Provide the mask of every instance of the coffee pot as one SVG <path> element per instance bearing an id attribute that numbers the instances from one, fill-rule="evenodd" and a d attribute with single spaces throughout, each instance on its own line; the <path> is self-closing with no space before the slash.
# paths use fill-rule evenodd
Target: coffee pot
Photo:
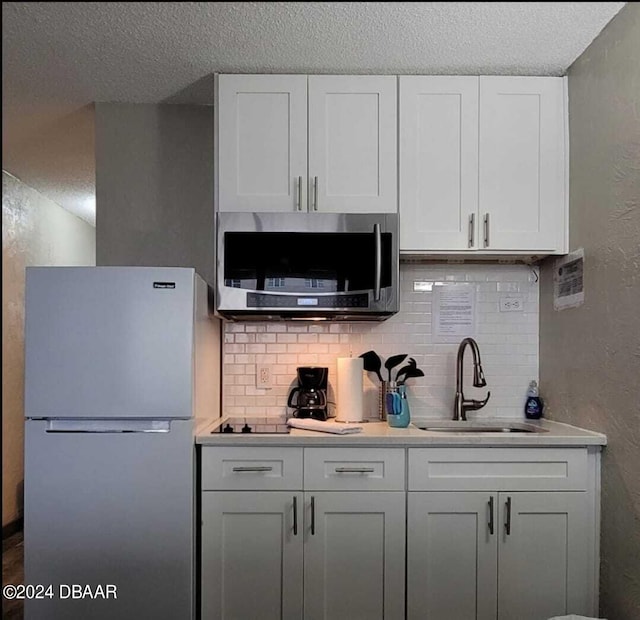
<path id="1" fill-rule="evenodd" d="M 327 420 L 327 401 L 326 392 L 327 388 L 328 368 L 324 367 L 299 367 L 297 370 L 297 377 L 298 385 L 291 390 L 288 399 L 288 406 L 294 409 L 294 416 L 300 418 L 312 418 L 320 420 Z"/>

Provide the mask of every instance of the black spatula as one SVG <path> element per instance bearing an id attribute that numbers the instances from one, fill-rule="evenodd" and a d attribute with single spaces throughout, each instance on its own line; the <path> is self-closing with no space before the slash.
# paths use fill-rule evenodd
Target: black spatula
<path id="1" fill-rule="evenodd" d="M 388 358 L 385 363 L 385 367 L 388 371 L 389 383 L 391 380 L 391 370 L 402 362 L 409 354 L 398 354 L 400 355 L 395 355 Z"/>
<path id="2" fill-rule="evenodd" d="M 407 373 L 407 372 L 413 368 L 416 368 L 416 363 L 415 359 L 411 357 L 408 361 L 406 365 L 399 369 L 396 375 L 396 382 L 400 383 L 401 377 Z"/>
<path id="3" fill-rule="evenodd" d="M 404 385 L 409 378 L 420 377 L 424 376 L 424 372 L 418 368 L 412 368 L 406 372 L 403 376 L 402 380 L 397 383 L 400 385 Z"/>
<path id="4" fill-rule="evenodd" d="M 364 353 L 358 356 L 363 359 L 363 366 L 365 371 L 372 372 L 376 373 L 380 381 L 383 382 L 383 378 L 380 371 L 382 366 L 381 358 L 379 356 L 376 352 L 372 350 Z"/>

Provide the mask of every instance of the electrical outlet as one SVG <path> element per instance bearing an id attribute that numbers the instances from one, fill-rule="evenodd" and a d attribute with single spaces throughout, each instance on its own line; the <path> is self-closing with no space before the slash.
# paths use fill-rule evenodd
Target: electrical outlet
<path id="1" fill-rule="evenodd" d="M 258 365 L 256 371 L 256 387 L 259 388 L 268 389 L 273 388 L 271 367 L 267 365 Z"/>
<path id="2" fill-rule="evenodd" d="M 500 312 L 523 312 L 524 308 L 524 301 L 522 295 L 511 295 L 509 296 L 501 296 L 499 301 L 500 305 Z"/>

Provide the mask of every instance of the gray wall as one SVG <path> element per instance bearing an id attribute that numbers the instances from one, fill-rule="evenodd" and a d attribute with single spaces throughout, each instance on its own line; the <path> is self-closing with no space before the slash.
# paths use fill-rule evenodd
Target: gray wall
<path id="1" fill-rule="evenodd" d="M 2 221 L 3 243 L 2 279 L 2 526 L 14 521 L 22 515 L 23 454 L 24 432 L 24 305 L 25 267 L 36 265 L 95 265 L 95 229 L 3 170 L 2 179 Z"/>
<path id="2" fill-rule="evenodd" d="M 98 103 L 96 107 L 96 259 L 98 265 L 132 265 L 194 267 L 209 283 L 213 283 L 214 273 L 213 140 L 213 108 L 209 106 L 153 104 L 120 104 Z"/>
<path id="3" fill-rule="evenodd" d="M 569 69 L 570 185 L 570 249 L 585 247 L 585 305 L 558 313 L 553 310 L 552 260 L 542 269 L 540 303 L 540 382 L 549 417 L 606 433 L 609 444 L 603 452 L 601 554 L 601 616 L 613 620 L 637 620 L 640 616 L 640 179 L 640 4 L 629 3 Z"/>

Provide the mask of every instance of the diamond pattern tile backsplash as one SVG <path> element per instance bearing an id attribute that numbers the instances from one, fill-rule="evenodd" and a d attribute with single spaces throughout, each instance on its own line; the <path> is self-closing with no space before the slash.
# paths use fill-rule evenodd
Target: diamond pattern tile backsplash
<path id="1" fill-rule="evenodd" d="M 223 414 L 236 416 L 285 418 L 292 414 L 285 404 L 290 388 L 296 384 L 297 366 L 327 366 L 329 370 L 329 401 L 335 400 L 337 358 L 358 355 L 373 348 L 384 359 L 394 354 L 405 353 L 413 357 L 426 376 L 407 381 L 412 418 L 451 418 L 455 389 L 456 357 L 459 341 L 448 344 L 436 343 L 432 334 L 433 290 L 414 291 L 414 282 L 426 283 L 421 288 L 451 284 L 467 283 L 473 285 L 476 302 L 476 340 L 479 346 L 488 387 L 479 389 L 472 387 L 470 349 L 465 354 L 465 397 L 482 399 L 491 390 L 491 400 L 481 411 L 469 413 L 469 418 L 498 417 L 522 419 L 526 390 L 531 379 L 538 380 L 538 313 L 539 293 L 536 268 L 520 265 L 415 264 L 403 263 L 400 270 L 401 303 L 399 314 L 381 323 L 269 322 L 225 323 L 223 358 Z M 378 419 L 378 380 L 372 373 L 364 373 L 365 419 Z M 256 388 L 256 367 L 265 364 L 272 371 L 273 388 Z M 523 306 L 520 312 L 500 312 L 500 297 L 515 297 Z M 333 416 L 336 409 L 330 405 L 329 412 Z"/>

